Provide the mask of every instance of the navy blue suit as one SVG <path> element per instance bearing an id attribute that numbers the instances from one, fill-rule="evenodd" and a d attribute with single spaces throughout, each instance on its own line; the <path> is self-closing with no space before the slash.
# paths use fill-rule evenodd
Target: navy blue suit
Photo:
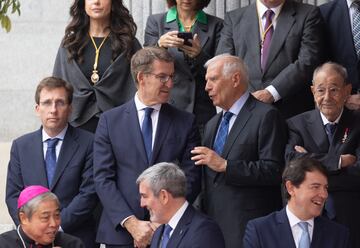
<path id="1" fill-rule="evenodd" d="M 159 162 L 174 162 L 179 164 L 186 174 L 188 182 L 188 201 L 193 202 L 200 190 L 200 168 L 195 166 L 191 158 L 190 150 L 199 144 L 199 135 L 195 123 L 195 117 L 191 114 L 177 109 L 168 104 L 161 105 L 151 161 L 148 163 L 134 99 L 125 104 L 108 111 L 101 115 L 94 142 L 94 177 L 96 190 L 104 207 L 97 236 L 97 241 L 107 244 L 118 245 L 133 245 L 133 240 L 130 234 L 120 224 L 126 218 L 133 215 L 142 220 L 149 220 L 148 211 L 140 207 L 140 197 L 136 183 L 137 177 L 148 167 Z"/>
<path id="2" fill-rule="evenodd" d="M 17 213 L 17 200 L 20 193 L 26 186 L 33 185 L 41 185 L 49 188 L 58 197 L 61 204 L 61 227 L 65 232 L 78 237 L 82 240 L 87 247 L 95 247 L 95 221 L 93 220 L 92 213 L 96 205 L 97 199 L 93 179 L 93 135 L 89 132 L 74 128 L 69 125 L 62 144 L 52 185 L 48 185 L 43 151 L 42 136 L 42 128 L 36 131 L 25 135 L 15 140 L 12 145 L 10 160 L 8 167 L 7 183 L 6 188 L 6 201 L 9 212 L 16 225 L 19 224 Z"/>
<path id="3" fill-rule="evenodd" d="M 218 225 L 213 220 L 197 211 L 190 205 L 189 205 L 178 223 L 171 236 L 167 245 L 167 247 L 176 248 L 225 248 L 225 242 L 220 229 Z M 163 234 L 164 224 L 158 228 L 154 234 L 151 244 L 151 248 L 158 248 L 160 244 L 162 235 Z"/>
<path id="4" fill-rule="evenodd" d="M 326 42 L 324 43 L 327 47 L 328 60 L 339 63 L 347 69 L 349 82 L 353 85 L 353 91 L 360 90 L 360 61 L 357 56 L 354 44 L 352 30 L 347 2 L 346 0 L 335 0 L 320 6 L 320 10 L 326 25 Z"/>
<path id="5" fill-rule="evenodd" d="M 246 227 L 245 234 L 243 241 L 243 248 L 296 248 L 295 243 L 285 208 L 280 211 L 274 212 L 264 217 L 262 217 L 249 221 Z M 346 227 L 331 221 L 323 217 L 318 217 L 314 219 L 314 229 L 310 248 L 345 248 L 349 247 L 349 233 Z"/>

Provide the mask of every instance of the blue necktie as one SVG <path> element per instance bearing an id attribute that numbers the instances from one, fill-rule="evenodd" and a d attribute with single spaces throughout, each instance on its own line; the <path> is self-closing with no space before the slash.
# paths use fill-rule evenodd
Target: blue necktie
<path id="1" fill-rule="evenodd" d="M 148 160 L 149 163 L 150 161 L 152 150 L 152 123 L 151 114 L 153 110 L 153 108 L 150 108 L 148 107 L 143 110 L 145 110 L 145 114 L 144 119 L 142 125 L 142 133 L 145 147 Z"/>
<path id="2" fill-rule="evenodd" d="M 48 182 L 48 186 L 50 187 L 51 186 L 55 171 L 56 167 L 56 146 L 59 140 L 58 138 L 53 138 L 55 139 L 50 139 L 46 140 L 47 144 L 47 149 L 45 159 Z"/>
<path id="3" fill-rule="evenodd" d="M 299 243 L 299 248 L 310 248 L 310 237 L 308 229 L 308 223 L 306 222 L 299 222 L 298 224 L 302 230 L 302 232 Z"/>
<path id="4" fill-rule="evenodd" d="M 161 248 L 166 248 L 169 240 L 170 238 L 170 232 L 172 231 L 172 227 L 170 225 L 166 224 L 164 229 L 162 237 Z"/>
<path id="5" fill-rule="evenodd" d="M 218 155 L 221 155 L 228 135 L 229 127 L 229 122 L 233 114 L 234 113 L 229 112 L 225 112 L 225 113 L 221 122 L 218 130 L 219 130 L 213 147 L 215 151 Z"/>
<path id="6" fill-rule="evenodd" d="M 359 3 L 356 1 L 355 0 L 352 4 L 354 5 L 353 11 L 354 9 L 353 18 L 353 25 L 352 29 L 354 44 L 355 48 L 358 58 L 360 58 L 360 14 Z"/>
<path id="7" fill-rule="evenodd" d="M 328 137 L 329 142 L 331 145 L 333 137 L 336 130 L 337 124 L 335 123 L 327 123 L 325 126 L 326 133 Z"/>

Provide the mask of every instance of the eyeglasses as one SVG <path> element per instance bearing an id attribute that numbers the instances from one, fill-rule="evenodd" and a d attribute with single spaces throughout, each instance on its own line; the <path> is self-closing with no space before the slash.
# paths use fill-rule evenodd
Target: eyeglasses
<path id="1" fill-rule="evenodd" d="M 339 95 L 341 91 L 341 88 L 337 87 L 332 87 L 328 88 L 318 87 L 319 88 L 315 88 L 315 94 L 318 96 L 323 96 L 327 93 L 325 92 L 328 91 L 330 96 L 335 97 Z"/>
<path id="2" fill-rule="evenodd" d="M 67 105 L 69 104 L 66 101 L 62 100 L 58 100 L 54 101 L 50 100 L 45 100 L 47 101 L 40 102 L 40 105 L 46 108 L 50 108 L 51 107 L 55 104 L 55 108 L 63 108 Z"/>
<path id="3" fill-rule="evenodd" d="M 174 79 L 174 75 L 158 74 L 156 74 L 148 72 L 148 73 L 145 74 L 149 74 L 155 76 L 155 78 L 156 78 L 163 84 L 167 83 L 171 78 L 172 82 Z"/>

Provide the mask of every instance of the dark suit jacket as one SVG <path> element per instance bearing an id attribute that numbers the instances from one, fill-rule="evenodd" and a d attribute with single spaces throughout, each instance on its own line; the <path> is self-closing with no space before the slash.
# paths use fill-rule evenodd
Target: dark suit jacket
<path id="1" fill-rule="evenodd" d="M 360 238 L 358 234 L 360 218 L 360 214 L 358 210 L 360 206 L 360 114 L 345 108 L 339 122 L 331 144 L 329 143 L 320 114 L 319 110 L 315 110 L 303 113 L 288 120 L 289 134 L 289 140 L 286 149 L 286 160 L 289 161 L 292 159 L 305 156 L 309 156 L 320 160 L 330 172 L 329 183 L 329 191 L 333 199 L 336 212 L 336 220 L 348 226 L 350 231 L 353 247 L 360 247 Z M 348 168 L 339 170 L 338 167 L 339 159 L 341 154 L 351 154 L 357 156 L 357 162 Z M 308 152 L 307 154 L 299 153 L 294 150 L 295 145 L 303 146 Z M 347 133 L 347 138 L 344 140 L 345 133 Z"/>
<path id="2" fill-rule="evenodd" d="M 266 66 L 264 71 L 261 70 L 260 55 L 260 34 L 258 22 L 258 17 L 255 3 L 243 8 L 238 9 L 230 12 L 226 15 L 220 41 L 216 54 L 227 53 L 236 55 L 243 59 L 249 68 L 250 84 L 250 90 L 254 91 L 263 89 L 272 84 L 283 99 L 275 103 L 275 104 L 286 118 L 313 108 L 313 101 L 309 86 L 311 85 L 312 72 L 319 63 L 322 62 L 323 30 L 323 25 L 318 8 L 314 6 L 295 2 L 291 0 L 286 0 L 278 17 L 276 27 L 273 34 L 270 49 Z"/>
<path id="3" fill-rule="evenodd" d="M 245 233 L 244 240 L 244 248 L 295 248 L 295 242 L 292 233 L 288 218 L 286 214 L 286 210 L 285 208 L 280 211 L 272 213 L 267 216 L 255 219 L 248 222 Z M 345 227 L 329 220 L 323 217 L 318 217 L 314 219 L 314 229 L 310 248 L 345 248 L 349 247 L 349 232 Z"/>
<path id="4" fill-rule="evenodd" d="M 205 176 L 204 211 L 218 223 L 223 232 L 227 248 L 238 248 L 242 246 L 243 235 L 247 221 L 254 218 L 265 215 L 281 208 L 281 197 L 280 188 L 284 149 L 286 140 L 285 125 L 278 110 L 270 105 L 261 102 L 250 96 L 238 115 L 226 141 L 222 155 L 227 161 L 226 173 L 216 173 L 205 166 Z M 221 117 L 221 112 L 206 124 L 204 136 L 204 145 L 212 149 Z"/>
<path id="5" fill-rule="evenodd" d="M 167 247 L 176 248 L 225 248 L 224 239 L 221 231 L 219 227 L 213 220 L 197 211 L 190 205 L 189 205 L 178 223 L 169 240 Z M 151 244 L 151 248 L 158 248 L 160 244 L 164 228 L 164 224 L 155 231 Z"/>
<path id="6" fill-rule="evenodd" d="M 53 70 L 53 75 L 71 83 L 74 88 L 74 92 L 72 106 L 72 113 L 70 119 L 71 124 L 77 127 L 84 124 L 97 114 L 105 111 L 125 103 L 133 96 L 136 90 L 130 70 L 130 62 L 124 53 L 121 53 L 115 60 L 106 70 L 99 81 L 94 85 L 86 78 L 75 60 L 68 60 L 68 50 L 61 46 L 58 51 Z M 142 47 L 136 38 L 133 42 L 133 49 L 134 53 Z"/>
<path id="7" fill-rule="evenodd" d="M 208 25 L 202 23 L 196 22 L 194 27 L 193 34 L 198 34 L 201 44 L 201 53 L 193 60 L 185 57 L 183 53 L 176 48 L 169 48 L 168 50 L 175 60 L 175 79 L 174 86 L 171 92 L 170 103 L 179 108 L 195 114 L 198 119 L 197 123 L 205 124 L 216 112 L 212 102 L 205 91 L 205 75 L 206 71 L 204 67 L 205 62 L 214 56 L 219 39 L 223 20 L 214 16 L 206 14 L 208 22 Z M 178 30 L 178 25 L 176 21 L 168 23 L 165 21 L 167 12 L 149 16 L 145 30 L 144 46 L 156 45 L 160 37 L 164 34 L 170 31 Z"/>
<path id="8" fill-rule="evenodd" d="M 199 136 L 193 115 L 177 109 L 168 104 L 163 104 L 160 111 L 151 161 L 148 163 L 138 119 L 137 112 L 134 99 L 127 103 L 105 113 L 101 116 L 95 137 L 94 150 L 94 177 L 96 189 L 104 208 L 101 218 L 97 236 L 97 240 L 102 243 L 117 245 L 129 245 L 133 243 L 132 236 L 119 224 L 127 217 L 133 215 L 142 220 L 149 219 L 148 211 L 140 207 L 140 197 L 136 183 L 137 177 L 148 167 L 159 162 L 174 162 L 179 164 L 186 174 L 188 182 L 188 201 L 193 202 L 200 190 L 200 170 L 190 158 L 190 152 L 199 142 Z"/>
<path id="9" fill-rule="evenodd" d="M 331 61 L 336 62 L 342 65 L 347 69 L 349 82 L 352 83 L 353 90 L 360 89 L 360 62 L 357 56 L 356 51 L 354 46 L 352 30 L 347 2 L 346 0 L 333 0 L 319 7 L 326 26 L 326 41 L 325 45 L 327 46 L 327 59 Z"/>
<path id="10" fill-rule="evenodd" d="M 49 188 L 58 197 L 61 204 L 61 226 L 65 232 L 78 237 L 83 240 L 87 247 L 93 247 L 95 240 L 95 222 L 91 216 L 97 201 L 93 179 L 93 135 L 89 132 L 74 128 L 69 125 L 62 144 L 52 185 L 48 185 L 43 151 L 42 136 L 42 128 L 36 131 L 25 135 L 15 140 L 12 145 L 10 160 L 8 167 L 7 183 L 6 188 L 6 201 L 11 217 L 17 226 L 19 223 L 17 212 L 17 200 L 20 193 L 26 186 L 35 185 L 42 185 Z"/>

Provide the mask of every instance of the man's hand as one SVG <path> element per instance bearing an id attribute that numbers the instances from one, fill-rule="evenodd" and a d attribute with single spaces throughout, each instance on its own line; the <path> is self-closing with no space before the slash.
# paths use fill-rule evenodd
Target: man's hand
<path id="1" fill-rule="evenodd" d="M 190 42 L 192 43 L 192 46 L 183 45 L 179 47 L 185 54 L 191 58 L 195 58 L 196 57 L 200 54 L 201 50 L 201 46 L 200 41 L 197 34 L 195 34 L 193 38 Z"/>
<path id="2" fill-rule="evenodd" d="M 190 152 L 195 155 L 190 159 L 197 162 L 194 163 L 197 165 L 206 165 L 213 170 L 217 172 L 224 172 L 226 171 L 226 167 L 227 165 L 226 160 L 221 157 L 214 151 L 206 147 L 200 146 L 201 147 L 196 147 Z"/>
<path id="3" fill-rule="evenodd" d="M 354 95 L 350 95 L 347 100 L 345 104 L 347 108 L 354 110 L 359 110 L 360 108 L 360 94 L 356 94 Z"/>
<path id="4" fill-rule="evenodd" d="M 296 145 L 295 144 L 294 148 L 296 152 L 303 153 L 307 153 L 307 151 L 304 147 Z"/>
<path id="5" fill-rule="evenodd" d="M 127 230 L 132 236 L 134 240 L 134 246 L 140 248 L 145 248 L 150 244 L 153 234 L 156 229 L 157 228 L 148 221 L 144 221 L 138 220 L 135 216 L 131 216 L 130 218 L 125 221 L 124 226 Z"/>
<path id="6" fill-rule="evenodd" d="M 273 103 L 274 101 L 274 99 L 270 92 L 268 90 L 264 89 L 265 90 L 259 90 L 252 93 L 253 96 L 260 101 L 264 102 L 265 103 Z"/>
<path id="7" fill-rule="evenodd" d="M 341 156 L 340 154 L 341 163 L 341 167 L 344 168 L 351 166 L 355 164 L 357 158 L 355 158 L 357 157 L 351 154 L 342 154 Z"/>

